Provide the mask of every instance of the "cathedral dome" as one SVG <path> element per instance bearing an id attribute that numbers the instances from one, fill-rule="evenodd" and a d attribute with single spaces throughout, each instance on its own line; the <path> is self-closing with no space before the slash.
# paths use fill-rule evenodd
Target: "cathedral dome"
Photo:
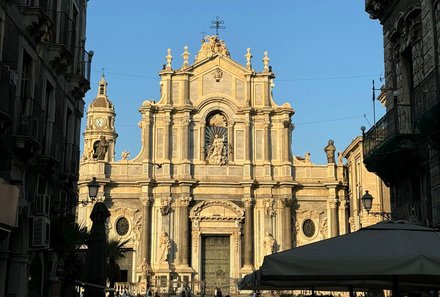
<path id="1" fill-rule="evenodd" d="M 110 101 L 107 96 L 103 97 L 104 96 L 97 96 L 94 101 L 90 104 L 90 107 L 95 108 L 113 108 L 113 104 Z"/>

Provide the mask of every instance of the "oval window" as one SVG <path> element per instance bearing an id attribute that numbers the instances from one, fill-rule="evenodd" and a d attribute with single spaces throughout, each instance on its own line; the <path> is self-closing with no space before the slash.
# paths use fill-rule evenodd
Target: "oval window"
<path id="1" fill-rule="evenodd" d="M 124 217 L 120 218 L 119 218 L 116 223 L 116 231 L 118 235 L 123 236 L 127 234 L 129 229 L 129 224 L 128 220 Z"/>
<path id="2" fill-rule="evenodd" d="M 311 237 L 314 235 L 316 230 L 314 222 L 310 219 L 306 219 L 303 223 L 303 225 L 302 227 L 304 235 L 310 238 Z"/>

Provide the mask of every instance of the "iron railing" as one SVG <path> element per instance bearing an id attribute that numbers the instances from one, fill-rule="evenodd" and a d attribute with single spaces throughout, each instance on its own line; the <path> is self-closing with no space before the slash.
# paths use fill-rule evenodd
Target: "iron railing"
<path id="1" fill-rule="evenodd" d="M 79 157 L 80 151 L 78 146 L 72 143 L 66 143 L 65 147 L 64 166 L 64 172 L 76 175 L 78 174 L 79 164 Z"/>
<path id="2" fill-rule="evenodd" d="M 391 139 L 399 135 L 408 135 L 413 134 L 413 128 L 411 114 L 411 105 L 397 105 L 392 108 L 364 135 L 363 144 L 364 155 L 368 156 L 374 152 L 378 148 Z"/>
<path id="3" fill-rule="evenodd" d="M 76 30 L 74 26 L 74 21 L 71 19 L 66 11 L 58 11 L 57 14 L 57 18 L 58 18 L 60 22 L 59 33 L 59 37 L 58 41 L 59 43 L 64 45 L 72 54 L 73 55 L 75 50 L 75 46 Z"/>
<path id="4" fill-rule="evenodd" d="M 416 122 L 422 118 L 424 114 L 432 108 L 432 107 L 440 102 L 440 97 L 439 90 L 436 89 L 436 73 L 439 69 L 434 69 L 429 75 L 425 77 L 421 83 L 414 89 L 415 100 L 414 101 L 414 119 Z"/>

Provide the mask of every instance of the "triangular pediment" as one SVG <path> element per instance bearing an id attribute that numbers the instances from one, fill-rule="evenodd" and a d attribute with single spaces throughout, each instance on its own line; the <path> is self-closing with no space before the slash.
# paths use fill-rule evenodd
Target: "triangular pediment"
<path id="1" fill-rule="evenodd" d="M 194 105 L 198 105 L 200 101 L 213 96 L 220 97 L 229 98 L 235 101 L 237 105 L 242 105 L 245 99 L 245 92 L 246 78 L 245 74 L 249 72 L 241 65 L 229 58 L 220 54 L 216 54 L 197 63 L 191 67 L 191 71 L 193 74 L 190 79 L 190 88 L 191 100 Z"/>

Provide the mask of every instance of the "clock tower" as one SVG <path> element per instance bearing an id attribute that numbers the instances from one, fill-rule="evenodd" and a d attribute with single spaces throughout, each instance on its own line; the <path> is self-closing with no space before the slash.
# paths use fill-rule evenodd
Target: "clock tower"
<path id="1" fill-rule="evenodd" d="M 115 130 L 115 112 L 113 103 L 109 99 L 107 95 L 107 83 L 103 73 L 98 85 L 98 94 L 89 106 L 87 113 L 87 121 L 84 136 L 84 152 L 82 157 L 82 161 L 102 161 L 109 162 L 114 161 L 116 139 L 118 135 Z"/>

